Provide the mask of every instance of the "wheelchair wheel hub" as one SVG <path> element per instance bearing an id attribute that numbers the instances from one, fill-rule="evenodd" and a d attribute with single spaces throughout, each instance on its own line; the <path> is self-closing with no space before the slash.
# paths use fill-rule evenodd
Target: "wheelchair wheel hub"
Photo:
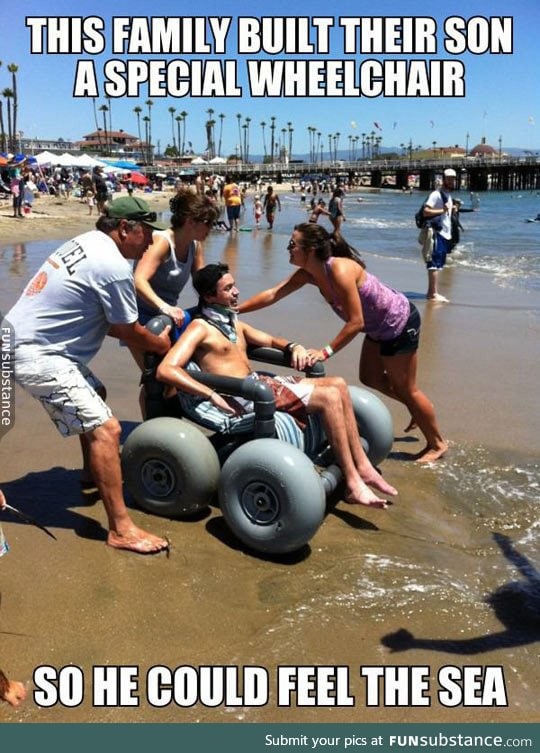
<path id="1" fill-rule="evenodd" d="M 244 512 L 251 522 L 261 525 L 268 525 L 274 522 L 278 518 L 280 511 L 279 497 L 272 488 L 266 484 L 261 482 L 251 482 L 244 489 L 241 496 L 241 504 Z"/>
<path id="2" fill-rule="evenodd" d="M 144 486 L 148 493 L 157 497 L 166 497 L 174 491 L 175 485 L 175 476 L 170 466 L 158 459 L 152 459 L 146 461 L 141 468 L 141 479 Z"/>

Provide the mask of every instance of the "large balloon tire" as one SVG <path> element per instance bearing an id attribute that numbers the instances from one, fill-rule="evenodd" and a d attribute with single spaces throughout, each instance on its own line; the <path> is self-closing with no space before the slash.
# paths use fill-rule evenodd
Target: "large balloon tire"
<path id="1" fill-rule="evenodd" d="M 382 401 L 373 393 L 354 385 L 349 385 L 349 390 L 360 435 L 367 455 L 372 464 L 376 466 L 386 458 L 391 450 L 394 439 L 393 422 L 389 411 Z"/>
<path id="2" fill-rule="evenodd" d="M 313 537 L 323 521 L 326 505 L 325 493 L 323 484 L 313 464 L 306 455 L 297 448 L 280 440 L 268 438 L 250 441 L 239 448 L 232 454 L 223 466 L 219 486 L 220 505 L 225 519 L 234 534 L 246 545 L 257 551 L 274 554 L 282 554 L 299 550 Z"/>
<path id="3" fill-rule="evenodd" d="M 150 513 L 171 517 L 186 517 L 194 514 L 209 505 L 217 491 L 220 472 L 220 466 L 216 451 L 208 439 L 199 429 L 183 420 L 169 417 L 161 417 L 146 421 L 131 432 L 123 446 L 122 455 L 123 476 L 127 488 L 139 506 Z"/>

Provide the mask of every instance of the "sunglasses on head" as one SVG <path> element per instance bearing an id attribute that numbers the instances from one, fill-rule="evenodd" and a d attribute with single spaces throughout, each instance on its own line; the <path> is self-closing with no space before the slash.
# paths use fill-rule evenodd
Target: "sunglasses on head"
<path id="1" fill-rule="evenodd" d="M 155 222 L 157 219 L 157 212 L 145 212 L 141 210 L 140 212 L 132 213 L 126 219 L 143 222 Z"/>

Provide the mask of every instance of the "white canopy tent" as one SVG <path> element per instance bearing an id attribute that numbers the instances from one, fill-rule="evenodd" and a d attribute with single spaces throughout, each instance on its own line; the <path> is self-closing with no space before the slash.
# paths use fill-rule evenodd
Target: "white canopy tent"
<path id="1" fill-rule="evenodd" d="M 98 166 L 106 167 L 105 163 L 87 154 L 83 154 L 73 158 L 73 165 L 80 167 L 86 168 L 90 168 Z"/>
<path id="2" fill-rule="evenodd" d="M 35 156 L 36 161 L 39 166 L 45 166 L 50 165 L 54 161 L 57 156 L 53 154 L 48 151 L 45 151 Z"/>
<path id="3" fill-rule="evenodd" d="M 74 156 L 67 153 L 60 155 L 54 154 L 48 151 L 45 151 L 35 156 L 38 166 L 55 166 L 57 165 L 69 167 L 83 167 L 91 168 L 95 166 L 101 166 L 105 168 L 110 167 L 103 162 L 89 155 L 85 154 Z"/>

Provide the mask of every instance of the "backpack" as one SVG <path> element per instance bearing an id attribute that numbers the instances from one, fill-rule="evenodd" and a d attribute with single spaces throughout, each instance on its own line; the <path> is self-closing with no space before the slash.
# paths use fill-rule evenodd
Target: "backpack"
<path id="1" fill-rule="evenodd" d="M 441 220 L 438 216 L 431 219 L 426 218 L 423 213 L 424 208 L 427 200 L 422 203 L 422 204 L 419 210 L 415 213 L 414 217 L 417 228 L 422 228 L 431 225 L 435 230 L 440 229 L 441 224 Z M 448 196 L 440 190 L 439 192 L 444 205 L 448 200 Z"/>
<path id="2" fill-rule="evenodd" d="M 414 216 L 416 227 L 420 229 L 426 226 L 427 222 L 427 218 L 424 216 L 423 212 L 425 204 L 425 200 L 419 209 Z"/>

